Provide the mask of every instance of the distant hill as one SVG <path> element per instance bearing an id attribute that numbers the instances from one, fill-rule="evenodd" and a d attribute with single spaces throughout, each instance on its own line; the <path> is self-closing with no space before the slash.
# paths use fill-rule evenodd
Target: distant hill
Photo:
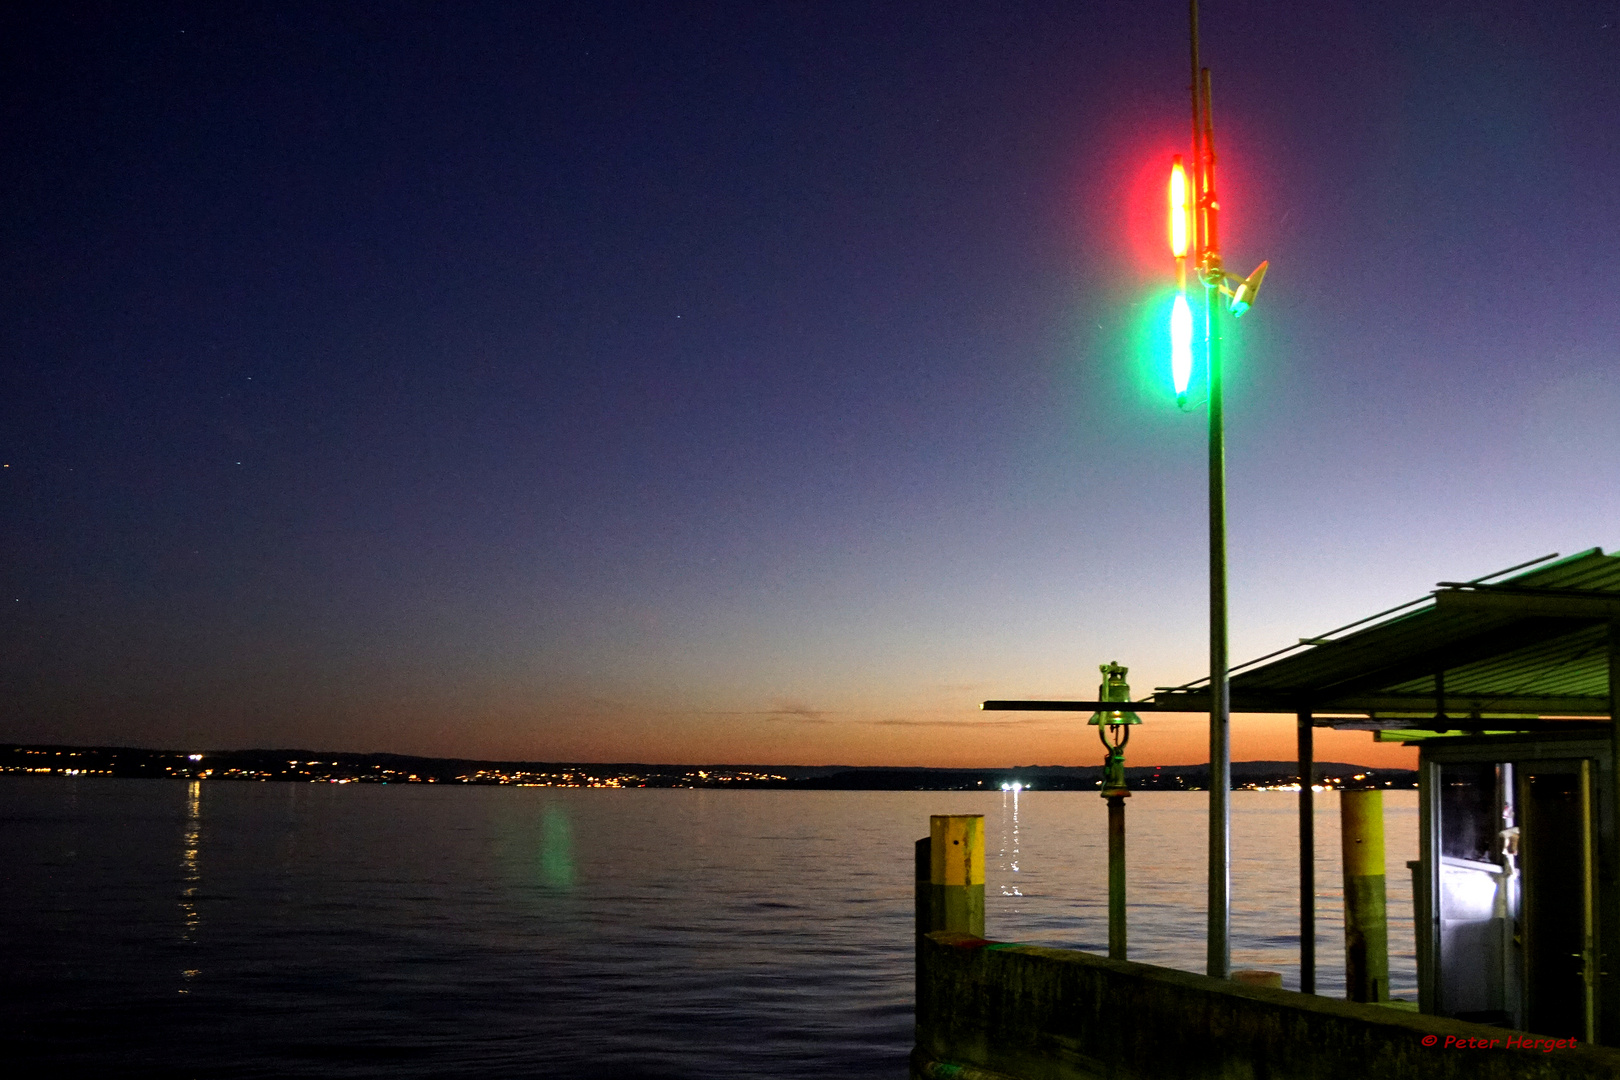
<path id="1" fill-rule="evenodd" d="M 1027 766 L 981 769 L 904 767 L 732 765 L 668 765 L 637 763 L 579 763 L 500 761 L 284 749 L 191 752 L 120 747 L 0 744 L 0 773 L 104 777 L 352 783 L 432 783 L 576 787 L 737 787 L 815 790 L 997 790 L 1014 785 L 1031 790 L 1093 790 L 1101 785 L 1102 766 Z M 1416 772 L 1329 762 L 1316 765 L 1317 782 L 1332 787 L 1415 788 Z M 1127 767 L 1127 783 L 1133 790 L 1199 790 L 1208 788 L 1208 765 Z M 1254 761 L 1232 763 L 1233 787 L 1260 788 L 1284 786 L 1296 781 L 1294 761 Z"/>
<path id="2" fill-rule="evenodd" d="M 1016 784 L 1026 790 L 1092 790 L 1101 786 L 1102 766 L 1031 766 L 995 769 L 857 768 L 783 783 L 794 788 L 852 790 L 993 790 Z M 1318 763 L 1315 770 L 1316 783 L 1334 787 L 1416 788 L 1415 770 L 1383 769 L 1343 763 Z M 1202 763 L 1193 765 L 1126 767 L 1127 786 L 1134 790 L 1207 790 L 1209 767 Z M 1297 763 L 1284 761 L 1232 762 L 1232 786 L 1244 788 L 1272 788 L 1294 783 L 1297 778 Z"/>

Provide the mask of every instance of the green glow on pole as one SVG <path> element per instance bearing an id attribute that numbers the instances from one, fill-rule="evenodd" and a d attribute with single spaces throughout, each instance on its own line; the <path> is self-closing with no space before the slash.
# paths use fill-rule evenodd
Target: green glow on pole
<path id="1" fill-rule="evenodd" d="M 1171 356 L 1172 377 L 1178 402 L 1184 401 L 1191 378 L 1193 364 L 1192 349 L 1193 327 L 1192 313 L 1184 294 L 1178 293 L 1174 300 L 1170 318 Z"/>

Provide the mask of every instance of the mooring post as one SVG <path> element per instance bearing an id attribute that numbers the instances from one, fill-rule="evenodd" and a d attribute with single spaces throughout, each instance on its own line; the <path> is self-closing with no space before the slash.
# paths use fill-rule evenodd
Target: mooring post
<path id="1" fill-rule="evenodd" d="M 1316 978 L 1315 901 L 1314 774 L 1313 717 L 1309 709 L 1297 713 L 1298 765 L 1300 790 L 1298 803 L 1300 924 L 1300 992 L 1314 995 Z"/>
<path id="2" fill-rule="evenodd" d="M 984 934 L 984 866 L 983 815 L 932 815 L 931 819 L 929 875 L 933 930 L 964 932 L 982 938 Z"/>
<path id="3" fill-rule="evenodd" d="M 931 837 L 923 837 L 915 842 L 914 849 L 915 877 L 915 929 L 918 936 L 934 931 L 936 927 L 932 903 L 931 866 Z"/>
<path id="4" fill-rule="evenodd" d="M 1110 959 L 1127 960 L 1126 887 L 1125 813 L 1124 799 L 1127 794 L 1108 796 L 1108 859 L 1109 909 L 1108 922 Z"/>
<path id="5" fill-rule="evenodd" d="M 1340 793 L 1346 956 L 1346 999 L 1359 1002 L 1385 1002 L 1389 997 L 1383 804 L 1381 790 L 1347 790 Z"/>

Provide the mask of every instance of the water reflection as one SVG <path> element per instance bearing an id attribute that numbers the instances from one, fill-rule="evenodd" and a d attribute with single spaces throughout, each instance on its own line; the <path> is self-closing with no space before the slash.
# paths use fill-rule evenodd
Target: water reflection
<path id="1" fill-rule="evenodd" d="M 182 889 L 179 902 L 182 918 L 181 942 L 192 943 L 200 923 L 198 900 L 200 877 L 198 857 L 200 845 L 200 781 L 193 780 L 188 783 L 185 828 L 182 840 Z M 185 969 L 181 973 L 183 979 L 189 980 L 199 973 L 194 969 Z M 189 992 L 181 988 L 180 993 Z"/>
<path id="2" fill-rule="evenodd" d="M 1022 896 L 1020 880 L 1017 876 L 1020 871 L 1019 800 L 1022 784 L 1003 786 L 1002 808 L 1001 848 L 999 855 L 999 863 L 1003 873 L 1000 888 L 1002 896 Z"/>
<path id="3" fill-rule="evenodd" d="M 566 810 L 554 803 L 546 805 L 542 814 L 540 869 L 542 883 L 549 888 L 562 890 L 571 889 L 575 883 L 575 866 L 572 831 Z"/>
<path id="4" fill-rule="evenodd" d="M 143 1075 L 519 1077 L 543 1060 L 556 1075 L 736 1078 L 817 1074 L 871 1080 L 904 1076 L 914 1039 L 912 848 L 934 813 L 985 815 L 987 932 L 993 939 L 1106 950 L 1106 803 L 1093 792 L 598 791 L 416 785 L 210 784 L 208 927 L 201 931 L 200 784 L 0 776 L 0 841 L 10 873 L 0 877 L 0 931 L 15 989 L 2 1010 L 15 1030 L 57 1031 L 95 1017 L 93 1037 L 36 1040 L 40 1075 Z M 1132 958 L 1200 973 L 1204 966 L 1207 793 L 1142 791 L 1129 801 Z M 1278 970 L 1298 986 L 1297 801 L 1284 793 L 1233 792 L 1233 952 L 1236 965 Z M 1417 858 L 1417 793 L 1385 795 L 1391 985 L 1404 998 L 1416 983 L 1407 859 Z M 1337 794 L 1318 797 L 1318 987 L 1325 997 L 1344 995 Z M 191 989 L 186 1008 L 147 1008 L 152 987 Z M 188 940 L 175 931 L 178 899 Z"/>

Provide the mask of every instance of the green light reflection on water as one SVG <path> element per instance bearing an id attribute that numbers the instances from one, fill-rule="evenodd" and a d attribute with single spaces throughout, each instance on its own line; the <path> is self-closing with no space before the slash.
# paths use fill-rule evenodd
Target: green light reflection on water
<path id="1" fill-rule="evenodd" d="M 570 890 L 576 885 L 576 870 L 573 846 L 572 826 L 564 808 L 557 804 L 548 804 L 542 811 L 540 846 L 540 883 L 551 889 Z"/>

